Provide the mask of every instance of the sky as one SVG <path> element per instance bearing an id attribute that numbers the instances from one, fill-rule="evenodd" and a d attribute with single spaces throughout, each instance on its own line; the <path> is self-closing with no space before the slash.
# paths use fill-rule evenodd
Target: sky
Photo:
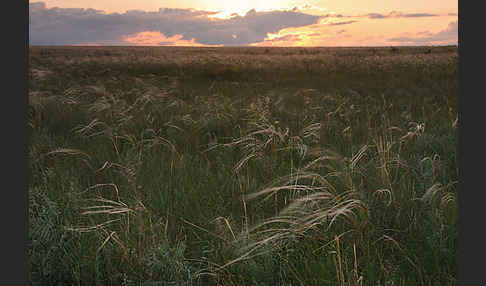
<path id="1" fill-rule="evenodd" d="M 260 1 L 172 0 L 45 0 L 41 2 L 29 0 L 29 41 L 31 45 L 82 45 L 203 46 L 385 46 L 410 45 L 458 45 L 458 0 L 386 0 L 272 0 Z"/>

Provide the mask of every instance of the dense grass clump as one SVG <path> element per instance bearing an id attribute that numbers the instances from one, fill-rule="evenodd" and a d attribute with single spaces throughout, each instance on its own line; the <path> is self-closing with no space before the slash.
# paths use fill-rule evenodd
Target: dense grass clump
<path id="1" fill-rule="evenodd" d="M 458 191 L 457 135 L 458 119 L 458 68 L 456 47 L 351 48 L 178 48 L 122 47 L 31 47 L 29 54 L 29 278 L 34 285 L 457 285 Z"/>

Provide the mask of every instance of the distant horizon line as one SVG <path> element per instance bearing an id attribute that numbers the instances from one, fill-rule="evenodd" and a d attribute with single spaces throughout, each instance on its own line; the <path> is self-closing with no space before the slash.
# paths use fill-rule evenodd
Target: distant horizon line
<path id="1" fill-rule="evenodd" d="M 458 44 L 430 45 L 391 45 L 369 46 L 251 46 L 247 45 L 237 46 L 230 45 L 222 46 L 196 46 L 198 45 L 190 46 L 164 45 L 54 45 L 35 45 L 29 44 L 29 47 L 142 47 L 161 48 L 168 47 L 175 48 L 173 47 L 182 48 L 379 48 L 402 47 L 458 47 Z"/>

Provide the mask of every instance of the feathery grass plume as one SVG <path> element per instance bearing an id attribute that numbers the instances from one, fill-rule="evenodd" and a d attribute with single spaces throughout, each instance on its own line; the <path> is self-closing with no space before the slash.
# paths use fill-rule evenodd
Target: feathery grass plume
<path id="1" fill-rule="evenodd" d="M 445 192 L 445 193 L 441 198 L 440 205 L 441 209 L 446 209 L 451 203 L 455 208 L 457 205 L 457 194 L 456 194 L 452 192 Z"/>
<path id="2" fill-rule="evenodd" d="M 64 148 L 60 148 L 56 149 L 45 154 L 48 156 L 51 155 L 69 155 L 73 156 L 80 155 L 87 158 L 89 160 L 92 158 L 86 153 L 78 149 Z"/>
<path id="3" fill-rule="evenodd" d="M 85 152 L 82 151 L 78 149 L 66 148 L 58 148 L 45 154 L 45 156 L 60 156 L 58 155 L 65 156 L 70 156 L 77 157 L 83 162 L 91 169 L 94 170 L 90 162 L 91 160 L 91 156 Z"/>
<path id="4" fill-rule="evenodd" d="M 421 197 L 414 199 L 430 205 L 435 205 L 444 208 L 450 203 L 456 203 L 456 194 L 452 191 L 448 190 L 453 188 L 457 183 L 456 181 L 448 183 L 447 186 L 437 182 L 430 186 Z"/>
<path id="5" fill-rule="evenodd" d="M 75 86 L 67 89 L 63 92 L 63 96 L 61 98 L 61 103 L 68 106 L 77 106 L 82 103 L 80 98 L 79 98 L 82 93 L 81 87 Z"/>
<path id="6" fill-rule="evenodd" d="M 237 172 L 251 160 L 258 158 L 269 158 L 273 160 L 277 159 L 277 154 L 281 153 L 288 154 L 295 150 L 299 156 L 300 160 L 304 160 L 308 155 L 309 152 L 316 152 L 311 146 L 316 144 L 319 137 L 319 132 L 321 128 L 321 123 L 312 123 L 306 126 L 296 135 L 291 135 L 289 127 L 282 127 L 277 124 L 280 122 L 271 123 L 266 118 L 261 122 L 250 120 L 250 126 L 253 127 L 249 133 L 234 140 L 230 143 L 219 145 L 230 147 L 239 147 L 245 155 L 235 165 L 234 170 Z"/>
<path id="7" fill-rule="evenodd" d="M 289 134 L 289 129 L 284 130 L 274 125 L 267 122 L 263 123 L 252 123 L 256 126 L 255 130 L 244 136 L 237 139 L 232 142 L 224 145 L 227 146 L 239 146 L 243 151 L 245 155 L 234 167 L 235 172 L 239 172 L 242 167 L 252 158 L 264 158 L 268 153 L 273 154 L 277 151 L 277 148 L 285 144 Z"/>
<path id="8" fill-rule="evenodd" d="M 247 259 L 252 253 L 266 245 L 272 245 L 277 246 L 286 241 L 306 236 L 312 230 L 329 231 L 338 221 L 361 233 L 362 222 L 359 220 L 366 217 L 369 212 L 365 203 L 359 199 L 353 184 L 348 177 L 349 170 L 354 170 L 369 146 L 363 146 L 348 162 L 335 153 L 328 150 L 313 153 L 319 156 L 308 164 L 303 169 L 276 180 L 268 187 L 258 192 L 245 196 L 245 200 L 255 199 L 261 197 L 260 204 L 278 192 L 285 192 L 290 202 L 277 215 L 262 222 L 252 227 L 250 231 L 257 240 L 245 246 L 246 252 L 233 262 Z M 337 189 L 326 177 L 330 174 L 322 175 L 317 172 L 312 172 L 314 167 L 318 166 L 318 162 L 326 161 L 338 161 L 340 168 L 331 167 L 334 171 L 332 176 L 338 176 L 349 189 Z"/>
<path id="9" fill-rule="evenodd" d="M 94 202 L 94 205 L 83 207 L 82 216 L 88 216 L 92 217 L 90 225 L 73 227 L 68 227 L 67 230 L 80 233 L 93 232 L 100 235 L 104 238 L 100 244 L 97 251 L 101 251 L 111 240 L 119 246 L 125 260 L 130 263 L 132 255 L 130 249 L 134 247 L 138 256 L 143 256 L 143 249 L 142 242 L 146 240 L 143 233 L 146 231 L 143 228 L 144 223 L 141 216 L 146 209 L 142 201 L 137 201 L 132 208 L 126 203 L 121 200 L 119 191 L 116 184 L 98 184 L 88 188 L 85 192 L 107 186 L 111 186 L 115 192 L 116 196 L 116 200 L 108 199 L 99 194 L 98 198 L 85 199 L 84 202 Z M 135 246 L 129 241 L 134 228 L 138 226 L 136 229 L 137 235 L 137 242 Z"/>
<path id="10" fill-rule="evenodd" d="M 443 187 L 441 183 L 436 183 L 429 188 L 428 188 L 422 197 L 420 197 L 420 201 L 424 202 L 425 203 L 432 203 L 432 202 L 435 198 L 437 193 L 441 192 Z"/>
<path id="11" fill-rule="evenodd" d="M 314 123 L 312 123 L 302 129 L 302 137 L 305 138 L 309 138 L 312 140 L 316 140 L 320 139 L 320 131 L 322 127 L 322 124 L 318 122 Z"/>
<path id="12" fill-rule="evenodd" d="M 84 137 L 96 137 L 96 136 L 109 133 L 109 131 L 111 128 L 109 125 L 104 122 L 103 122 L 97 118 L 94 118 L 93 120 L 86 125 L 80 125 L 76 126 L 73 130 L 76 134 L 79 134 Z"/>

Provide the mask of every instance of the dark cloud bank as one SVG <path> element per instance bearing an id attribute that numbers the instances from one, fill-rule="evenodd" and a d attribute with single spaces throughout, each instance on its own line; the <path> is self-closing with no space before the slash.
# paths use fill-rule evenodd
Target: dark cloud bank
<path id="1" fill-rule="evenodd" d="M 31 45 L 65 45 L 98 43 L 104 45 L 124 45 L 123 37 L 146 31 L 157 31 L 169 38 L 175 35 L 183 35 L 183 39 L 188 40 L 194 39 L 198 43 L 210 45 L 222 44 L 227 45 L 246 45 L 264 40 L 267 33 L 275 33 L 284 28 L 305 26 L 318 23 L 321 17 L 294 11 L 282 11 L 258 12 L 251 10 L 244 16 L 236 16 L 229 19 L 209 19 L 212 12 L 189 9 L 160 9 L 156 12 L 148 12 L 136 10 L 126 12 L 121 14 L 117 13 L 106 14 L 102 11 L 90 9 L 64 8 L 47 8 L 43 2 L 29 3 L 29 41 Z"/>
<path id="2" fill-rule="evenodd" d="M 436 17 L 441 15 L 425 13 L 403 13 L 394 11 L 387 14 L 372 13 L 355 16 L 348 16 L 340 14 L 328 14 L 317 16 L 304 13 L 295 8 L 287 11 L 258 12 L 252 9 L 243 16 L 235 14 L 230 19 L 218 19 L 208 17 L 218 12 L 203 11 L 191 9 L 178 9 L 162 8 L 157 11 L 152 12 L 133 10 L 122 13 L 105 13 L 99 10 L 76 8 L 47 8 L 44 2 L 29 3 L 29 44 L 34 45 L 78 45 L 89 44 L 112 45 L 132 45 L 124 40 L 125 37 L 148 31 L 160 32 L 167 38 L 177 35 L 182 35 L 182 40 L 193 40 L 197 43 L 208 45 L 235 45 L 242 46 L 263 41 L 268 33 L 276 33 L 284 28 L 308 26 L 320 23 L 320 19 L 329 18 L 362 18 L 375 19 Z M 427 32 L 417 37 L 399 37 L 388 39 L 389 41 L 410 44 L 424 44 L 457 39 L 457 21 L 451 23 L 447 29 L 436 34 Z M 331 22 L 324 24 L 331 26 L 347 25 L 357 22 L 355 19 L 350 21 Z M 159 45 L 174 44 L 165 42 Z"/>

